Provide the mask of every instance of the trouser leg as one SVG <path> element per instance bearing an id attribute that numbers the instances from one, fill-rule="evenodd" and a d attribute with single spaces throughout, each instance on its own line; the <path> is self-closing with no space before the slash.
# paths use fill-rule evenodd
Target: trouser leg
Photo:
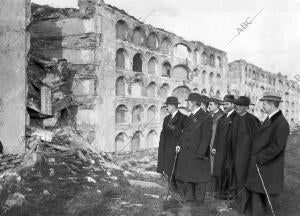
<path id="1" fill-rule="evenodd" d="M 200 202 L 200 203 L 204 203 L 205 198 L 207 189 L 209 183 L 196 183 L 196 200 Z"/>
<path id="2" fill-rule="evenodd" d="M 177 191 L 180 196 L 180 197 L 184 198 L 185 194 L 185 183 L 183 181 L 179 180 L 176 179 L 176 181 Z"/>
<path id="3" fill-rule="evenodd" d="M 263 194 L 256 193 L 252 192 L 251 201 L 252 208 L 250 209 L 252 210 L 251 213 L 252 216 L 265 216 L 266 214 L 266 205 L 265 201 L 266 201 Z"/>
<path id="4" fill-rule="evenodd" d="M 184 196 L 186 201 L 196 201 L 196 183 L 190 182 L 186 182 L 185 187 L 185 196 Z"/>

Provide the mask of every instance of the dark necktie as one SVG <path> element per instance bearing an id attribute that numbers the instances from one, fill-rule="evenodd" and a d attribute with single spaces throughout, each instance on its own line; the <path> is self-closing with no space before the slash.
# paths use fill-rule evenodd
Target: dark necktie
<path id="1" fill-rule="evenodd" d="M 266 118 L 263 123 L 264 124 L 269 120 L 269 116 L 267 117 Z"/>

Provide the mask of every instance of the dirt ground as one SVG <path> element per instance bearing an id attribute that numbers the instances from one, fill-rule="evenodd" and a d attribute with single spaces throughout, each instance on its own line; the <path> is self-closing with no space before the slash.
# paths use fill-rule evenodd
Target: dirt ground
<path id="1" fill-rule="evenodd" d="M 208 193 L 204 206 L 196 207 L 181 203 L 178 198 L 165 201 L 167 186 L 167 181 L 155 172 L 157 160 L 157 149 L 153 149 L 124 155 L 91 155 L 85 154 L 86 160 L 82 161 L 75 155 L 67 155 L 54 158 L 47 158 L 44 165 L 0 178 L 0 215 L 57 216 L 85 215 L 122 216 L 191 216 L 195 215 L 216 216 L 239 216 L 234 210 L 228 208 L 225 201 L 216 200 Z M 300 130 L 290 135 L 286 152 L 286 158 L 285 193 L 280 196 L 280 212 L 276 212 L 276 216 L 298 216 L 300 211 L 300 159 Z M 8 208 L 12 203 L 16 203 L 18 199 L 19 205 Z"/>
<path id="2" fill-rule="evenodd" d="M 300 214 L 300 162 L 299 157 L 300 159 L 300 130 L 299 130 L 292 133 L 289 138 L 288 143 L 286 150 L 285 161 L 286 161 L 285 166 L 285 192 L 281 195 L 280 200 L 280 212 L 276 215 L 281 216 L 299 216 Z"/>

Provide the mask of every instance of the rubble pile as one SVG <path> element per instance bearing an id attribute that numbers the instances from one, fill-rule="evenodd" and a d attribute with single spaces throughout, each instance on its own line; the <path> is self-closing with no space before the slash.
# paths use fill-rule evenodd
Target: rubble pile
<path id="1" fill-rule="evenodd" d="M 96 5 L 101 3 L 101 1 L 93 1 L 78 1 L 79 8 L 66 8 L 62 9 L 32 4 L 32 24 L 29 29 L 31 34 L 29 58 L 27 70 L 27 109 L 28 113 L 27 120 L 27 126 L 37 128 L 51 130 L 65 126 L 69 126 L 80 132 L 83 137 L 90 143 L 95 143 L 95 128 L 94 121 L 87 117 L 94 112 L 96 102 L 97 78 L 96 74 L 97 70 L 97 64 L 94 60 L 94 50 L 100 45 L 102 35 L 86 31 L 84 26 L 91 22 L 90 18 L 94 16 Z"/>
<path id="2" fill-rule="evenodd" d="M 11 154 L 1 155 L 0 153 L 0 173 L 10 169 L 13 169 L 17 167 L 22 163 L 24 155 L 23 154 L 19 155 L 15 155 Z"/>

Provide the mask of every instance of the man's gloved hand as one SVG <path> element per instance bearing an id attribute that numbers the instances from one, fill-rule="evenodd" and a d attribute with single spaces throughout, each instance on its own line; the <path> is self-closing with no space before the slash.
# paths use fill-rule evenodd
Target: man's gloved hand
<path id="1" fill-rule="evenodd" d="M 164 182 L 167 178 L 167 175 L 165 171 L 164 171 L 161 173 L 161 177 Z"/>
<path id="2" fill-rule="evenodd" d="M 215 155 L 216 153 L 216 149 L 212 148 L 211 151 L 211 155 Z"/>
<path id="3" fill-rule="evenodd" d="M 179 153 L 181 148 L 180 146 L 176 146 L 176 153 Z"/>

